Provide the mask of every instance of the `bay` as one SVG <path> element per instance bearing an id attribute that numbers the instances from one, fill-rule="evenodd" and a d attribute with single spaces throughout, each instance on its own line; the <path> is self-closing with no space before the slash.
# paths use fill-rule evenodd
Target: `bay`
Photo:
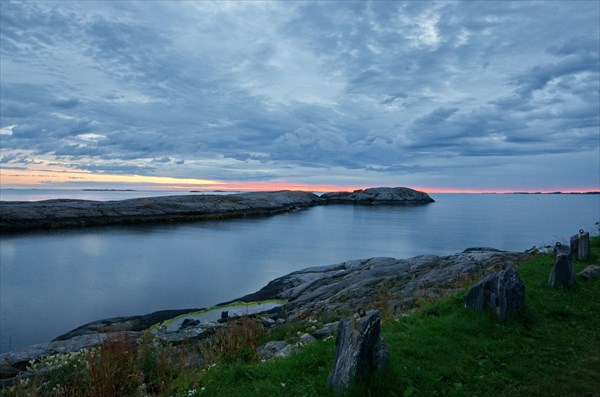
<path id="1" fill-rule="evenodd" d="M 32 344 L 46 342 L 82 324 L 104 318 L 142 314 L 165 309 L 200 308 L 236 298 L 258 290 L 272 279 L 305 267 L 338 263 L 346 260 L 379 256 L 403 258 L 426 254 L 449 254 L 475 246 L 491 246 L 499 249 L 520 251 L 536 246 L 565 242 L 581 228 L 597 234 L 600 217 L 600 195 L 448 194 L 431 194 L 437 202 L 421 206 L 320 206 L 292 213 L 260 218 L 244 218 L 210 222 L 73 229 L 0 236 L 0 351 L 14 350 Z M 120 197 L 120 192 L 101 192 L 103 198 Z"/>

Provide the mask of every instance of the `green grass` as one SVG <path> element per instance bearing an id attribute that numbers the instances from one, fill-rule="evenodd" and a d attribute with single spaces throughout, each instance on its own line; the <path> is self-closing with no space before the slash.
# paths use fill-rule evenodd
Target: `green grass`
<path id="1" fill-rule="evenodd" d="M 491 313 L 477 313 L 463 308 L 463 292 L 439 302 L 427 303 L 408 317 L 383 321 L 382 334 L 389 349 L 389 363 L 385 370 L 368 380 L 353 385 L 345 392 L 335 392 L 326 386 L 326 378 L 333 364 L 335 341 L 331 339 L 306 346 L 288 358 L 261 363 L 244 352 L 244 339 L 253 345 L 260 342 L 258 333 L 248 334 L 249 326 L 237 331 L 238 337 L 223 335 L 218 346 L 206 345 L 205 349 L 217 347 L 230 353 L 224 361 L 198 371 L 184 371 L 169 377 L 156 375 L 153 389 L 157 394 L 167 396 L 377 396 L 581 396 L 600 397 L 600 281 L 578 281 L 572 290 L 550 289 L 548 279 L 554 257 L 540 255 L 516 267 L 526 286 L 526 301 L 524 310 L 518 317 L 499 322 Z M 306 330 L 308 323 L 300 321 L 272 330 L 263 337 L 271 339 L 293 339 L 294 332 Z M 600 257 L 600 236 L 592 239 L 592 257 L 583 263 L 575 262 L 576 270 L 580 271 L 589 264 L 597 264 Z M 47 395 L 26 392 L 33 389 L 30 385 L 7 395 Z M 50 395 L 87 395 L 63 385 L 64 392 Z M 83 391 L 90 395 L 89 378 L 78 383 L 88 385 Z M 160 367 L 171 368 L 167 363 Z"/>

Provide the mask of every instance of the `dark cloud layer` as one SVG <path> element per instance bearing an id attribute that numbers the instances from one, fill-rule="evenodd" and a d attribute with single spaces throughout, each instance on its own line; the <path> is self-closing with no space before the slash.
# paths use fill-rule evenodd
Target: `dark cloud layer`
<path id="1" fill-rule="evenodd" d="M 0 115 L 2 167 L 21 168 L 35 162 L 97 172 L 231 180 L 275 180 L 292 182 L 367 185 L 383 184 L 475 188 L 599 187 L 600 3 L 581 1 L 528 2 L 102 2 L 3 1 L 0 8 L 1 80 Z M 570 177 L 583 166 L 589 173 Z"/>

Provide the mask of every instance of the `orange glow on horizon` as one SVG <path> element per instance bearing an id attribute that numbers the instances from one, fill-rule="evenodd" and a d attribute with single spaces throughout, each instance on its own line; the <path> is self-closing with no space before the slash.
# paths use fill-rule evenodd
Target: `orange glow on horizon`
<path id="1" fill-rule="evenodd" d="M 60 183 L 87 182 L 120 183 L 176 184 L 178 183 L 191 184 L 196 186 L 201 185 L 208 185 L 212 186 L 221 184 L 220 181 L 186 178 L 157 177 L 151 176 L 129 175 L 97 174 L 86 171 L 56 170 L 51 169 L 43 170 L 22 170 L 0 169 L 0 180 L 1 184 L 30 185 Z"/>
<path id="2" fill-rule="evenodd" d="M 321 191 L 352 191 L 357 189 L 356 187 L 316 184 L 289 183 L 276 181 L 268 182 L 251 182 L 210 180 L 190 178 L 180 178 L 151 176 L 129 175 L 97 174 L 86 171 L 61 170 L 53 169 L 28 170 L 0 169 L 0 184 L 4 186 L 9 185 L 19 185 L 25 187 L 37 186 L 47 188 L 54 184 L 75 183 L 88 183 L 143 184 L 146 188 L 154 190 L 212 190 L 235 191 L 263 191 L 286 190 Z"/>
<path id="3" fill-rule="evenodd" d="M 55 169 L 33 169 L 25 170 L 0 168 L 0 185 L 5 187 L 8 185 L 26 188 L 65 188 L 65 186 L 57 186 L 57 184 L 113 183 L 118 184 L 137 184 L 151 190 L 166 190 L 179 191 L 188 190 L 208 191 L 212 190 L 231 191 L 261 191 L 294 190 L 318 192 L 349 191 L 377 186 L 373 185 L 353 186 L 329 184 L 312 184 L 275 181 L 258 182 L 254 181 L 231 181 L 151 176 L 131 175 L 98 174 L 87 171 Z M 412 186 L 406 187 L 432 194 L 441 193 L 508 193 L 521 192 L 532 193 L 536 192 L 545 193 L 559 192 L 569 193 L 596 192 L 600 189 L 587 187 L 575 188 L 560 188 L 550 189 L 546 188 L 512 189 L 490 189 Z"/>

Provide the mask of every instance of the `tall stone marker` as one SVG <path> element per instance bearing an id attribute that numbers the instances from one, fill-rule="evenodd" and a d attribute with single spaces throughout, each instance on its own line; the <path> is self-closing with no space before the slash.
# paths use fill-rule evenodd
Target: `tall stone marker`
<path id="1" fill-rule="evenodd" d="M 575 274 L 571 259 L 569 255 L 563 253 L 559 253 L 556 257 L 555 263 L 550 274 L 549 279 L 549 285 L 553 288 L 561 287 L 564 288 L 570 288 L 574 285 Z"/>
<path id="2" fill-rule="evenodd" d="M 464 297 L 465 307 L 480 311 L 487 309 L 492 310 L 501 319 L 513 316 L 519 313 L 524 304 L 525 296 L 525 285 L 513 267 L 510 267 L 497 273 L 486 277 L 470 289 Z"/>
<path id="3" fill-rule="evenodd" d="M 570 249 L 569 253 L 571 257 L 572 258 L 576 258 L 578 257 L 579 243 L 579 234 L 576 234 L 570 237 Z"/>
<path id="4" fill-rule="evenodd" d="M 589 232 L 586 232 L 582 229 L 579 234 L 578 257 L 579 260 L 585 260 L 589 257 L 590 253 L 590 241 Z"/>
<path id="5" fill-rule="evenodd" d="M 353 379 L 360 380 L 383 368 L 387 362 L 388 353 L 386 343 L 380 335 L 380 325 L 381 319 L 378 311 L 373 310 L 365 313 L 363 309 L 359 314 L 340 320 L 338 328 L 334 365 L 328 376 L 327 384 L 337 389 L 343 389 L 350 385 Z"/>
<path id="6" fill-rule="evenodd" d="M 590 253 L 590 241 L 589 232 L 587 232 L 582 229 L 581 228 L 578 234 L 574 235 L 570 238 L 570 248 L 571 256 L 580 260 L 585 260 L 589 257 Z"/>

